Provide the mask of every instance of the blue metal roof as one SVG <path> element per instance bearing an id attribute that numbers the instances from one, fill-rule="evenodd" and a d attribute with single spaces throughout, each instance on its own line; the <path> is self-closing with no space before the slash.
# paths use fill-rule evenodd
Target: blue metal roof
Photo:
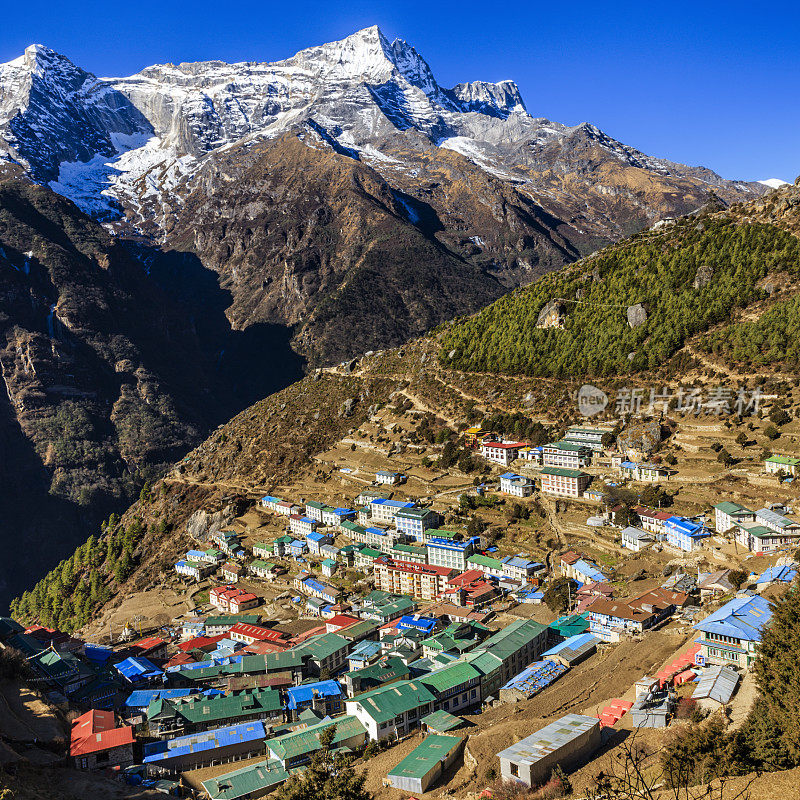
<path id="1" fill-rule="evenodd" d="M 318 524 L 318 521 L 309 518 L 304 516 L 300 517 L 300 521 L 307 523 L 310 523 L 314 525 Z"/>
<path id="2" fill-rule="evenodd" d="M 528 694 L 534 694 L 562 676 L 569 668 L 552 661 L 540 661 L 532 664 L 515 676 L 501 688 L 506 689 L 517 689 Z"/>
<path id="3" fill-rule="evenodd" d="M 385 536 L 389 533 L 385 530 L 377 527 L 366 527 L 366 531 L 373 534 L 383 536 Z"/>
<path id="4" fill-rule="evenodd" d="M 561 642 L 542 654 L 544 658 L 546 656 L 554 655 L 565 649 L 570 649 L 574 650 L 589 644 L 600 641 L 589 632 L 570 637 Z"/>
<path id="5" fill-rule="evenodd" d="M 306 537 L 307 540 L 317 542 L 327 538 L 326 534 L 321 533 L 316 531 L 311 531 L 313 532 L 308 533 Z"/>
<path id="6" fill-rule="evenodd" d="M 353 659 L 370 658 L 380 653 L 382 646 L 380 642 L 365 640 L 358 644 L 348 656 L 348 660 Z"/>
<path id="7" fill-rule="evenodd" d="M 197 689 L 191 688 L 175 688 L 171 689 L 134 690 L 128 697 L 125 702 L 125 707 L 132 708 L 144 709 L 149 705 L 151 701 L 158 699 L 173 699 L 187 696 L 197 692 Z"/>
<path id="8" fill-rule="evenodd" d="M 700 536 L 704 535 L 703 527 L 701 524 L 680 516 L 670 516 L 665 522 L 665 527 L 690 536 Z"/>
<path id="9" fill-rule="evenodd" d="M 473 540 L 469 540 L 465 542 L 454 541 L 443 537 L 431 537 L 428 541 L 428 546 L 438 547 L 443 549 L 456 550 L 466 550 L 473 542 Z"/>
<path id="10" fill-rule="evenodd" d="M 130 657 L 114 665 L 117 670 L 126 678 L 131 681 L 143 678 L 160 677 L 164 672 L 146 658 L 142 657 Z"/>
<path id="11" fill-rule="evenodd" d="M 268 736 L 261 721 L 254 721 L 238 725 L 216 729 L 168 740 L 164 740 L 144 745 L 144 763 L 151 763 L 185 755 L 191 753 L 213 750 L 218 748 L 266 738 Z"/>
<path id="12" fill-rule="evenodd" d="M 438 621 L 436 618 L 428 617 L 422 617 L 411 615 L 406 615 L 401 617 L 397 624 L 397 628 L 416 629 L 426 632 L 430 632 L 435 628 Z"/>
<path id="13" fill-rule="evenodd" d="M 573 568 L 574 570 L 593 582 L 603 582 L 607 581 L 606 576 L 594 565 L 582 559 L 575 562 Z"/>
<path id="14" fill-rule="evenodd" d="M 393 508 L 414 508 L 414 502 L 406 502 L 379 498 L 374 500 L 373 500 L 371 504 L 386 506 Z"/>
<path id="15" fill-rule="evenodd" d="M 792 566 L 785 565 L 781 566 L 773 566 L 764 571 L 756 580 L 757 584 L 773 582 L 785 582 L 789 583 L 793 581 L 797 574 L 797 570 Z"/>
<path id="16" fill-rule="evenodd" d="M 762 629 L 771 619 L 772 611 L 768 601 L 757 595 L 734 599 L 712 614 L 694 625 L 695 629 L 705 632 L 728 636 L 745 641 L 760 641 Z"/>
<path id="17" fill-rule="evenodd" d="M 342 698 L 342 687 L 336 680 L 325 680 L 314 683 L 305 684 L 287 689 L 288 702 L 287 707 L 290 709 L 296 709 L 299 704 L 312 701 L 315 696 L 326 698 L 324 697 Z"/>
<path id="18" fill-rule="evenodd" d="M 349 515 L 355 513 L 355 509 L 343 508 L 335 508 L 334 513 L 338 515 Z"/>
<path id="19" fill-rule="evenodd" d="M 266 496 L 262 497 L 262 502 L 266 501 L 267 502 L 272 502 L 274 503 L 281 502 L 278 498 L 268 495 L 264 495 Z"/>
<path id="20" fill-rule="evenodd" d="M 192 556 L 202 559 L 206 557 L 206 553 L 203 551 L 193 549 L 189 549 L 186 554 L 187 557 Z"/>

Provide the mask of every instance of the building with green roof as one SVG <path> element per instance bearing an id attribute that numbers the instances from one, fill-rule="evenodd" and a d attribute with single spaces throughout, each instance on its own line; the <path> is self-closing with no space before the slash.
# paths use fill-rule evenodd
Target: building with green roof
<path id="1" fill-rule="evenodd" d="M 481 699 L 485 700 L 490 696 L 496 696 L 496 692 L 512 677 L 522 671 L 527 665 L 536 660 L 547 647 L 548 627 L 532 620 L 517 620 L 484 641 L 481 645 L 464 659 L 482 672 L 481 686 Z M 486 662 L 488 671 L 479 668 L 473 656 L 484 654 L 494 656 L 503 663 L 498 670 L 495 662 L 491 660 Z"/>
<path id="2" fill-rule="evenodd" d="M 422 684 L 432 692 L 436 699 L 434 710 L 459 711 L 481 703 L 480 688 L 481 673 L 473 666 L 462 661 L 432 672 L 417 679 Z"/>
<path id="3" fill-rule="evenodd" d="M 444 733 L 464 727 L 464 721 L 461 717 L 455 716 L 443 710 L 439 710 L 432 713 L 422 719 L 421 723 L 423 727 L 427 732 L 438 733 Z"/>
<path id="4" fill-rule="evenodd" d="M 418 681 L 400 681 L 356 696 L 345 703 L 347 713 L 356 716 L 364 726 L 371 740 L 395 739 L 408 733 L 419 725 L 422 717 L 426 716 L 433 711 L 436 697 L 428 688 Z"/>
<path id="5" fill-rule="evenodd" d="M 283 705 L 279 691 L 273 688 L 235 692 L 231 694 L 208 697 L 192 695 L 182 698 L 153 700 L 149 705 L 146 713 L 148 725 L 151 735 L 169 737 L 202 731 L 223 725 L 233 725 L 253 720 L 283 720 Z"/>
<path id="6" fill-rule="evenodd" d="M 335 725 L 336 729 L 332 744 L 336 750 L 358 750 L 366 743 L 366 729 L 357 717 L 348 715 L 322 721 L 315 724 L 266 741 L 267 752 L 287 770 L 295 768 L 310 761 L 313 754 L 321 748 L 320 737 L 323 731 Z"/>
<path id="7" fill-rule="evenodd" d="M 781 455 L 773 455 L 765 460 L 765 468 L 766 472 L 773 474 L 782 472 L 795 477 L 800 473 L 800 459 Z"/>
<path id="8" fill-rule="evenodd" d="M 390 771 L 387 777 L 391 786 L 404 792 L 422 793 L 427 791 L 456 760 L 462 752 L 464 741 L 461 737 L 436 734 L 429 734 L 416 748 Z"/>
<path id="9" fill-rule="evenodd" d="M 237 624 L 242 624 L 257 625 L 260 620 L 260 614 L 241 614 L 239 615 L 218 615 L 210 616 L 205 619 L 205 636 L 212 636 L 219 635 L 225 633 Z"/>
<path id="10" fill-rule="evenodd" d="M 401 658 L 394 656 L 383 657 L 377 662 L 357 670 L 352 670 L 345 673 L 344 677 L 349 697 L 372 690 L 397 681 L 410 679 L 410 670 Z"/>
<path id="11" fill-rule="evenodd" d="M 272 760 L 252 765 L 203 781 L 201 785 L 211 800 L 249 800 L 262 797 L 274 790 L 289 778 L 289 774 L 278 761 Z"/>
<path id="12" fill-rule="evenodd" d="M 403 596 L 393 600 L 367 608 L 362 611 L 362 615 L 367 618 L 376 620 L 384 624 L 416 610 L 417 604 L 413 599 Z"/>
<path id="13" fill-rule="evenodd" d="M 303 657 L 308 657 L 305 667 L 309 674 L 318 676 L 324 674 L 333 675 L 345 665 L 347 657 L 352 647 L 352 642 L 336 633 L 327 633 L 312 637 L 294 648 L 294 652 L 299 654 Z"/>

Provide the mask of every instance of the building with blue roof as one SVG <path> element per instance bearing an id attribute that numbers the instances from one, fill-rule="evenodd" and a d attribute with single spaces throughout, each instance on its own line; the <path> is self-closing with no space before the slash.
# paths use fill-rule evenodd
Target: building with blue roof
<path id="1" fill-rule="evenodd" d="M 252 721 L 245 723 L 211 730 L 145 744 L 143 748 L 144 756 L 142 760 L 149 775 L 160 776 L 179 773 L 189 769 L 197 769 L 221 763 L 227 760 L 236 760 L 263 754 L 263 743 L 268 735 L 262 721 Z"/>
<path id="2" fill-rule="evenodd" d="M 320 522 L 306 516 L 302 516 L 298 514 L 292 514 L 289 518 L 289 528 L 293 536 L 307 538 L 309 534 L 315 531 Z"/>
<path id="3" fill-rule="evenodd" d="M 182 559 L 175 563 L 175 572 L 180 575 L 198 581 L 211 574 L 216 571 L 218 565 L 196 560 L 192 560 Z"/>
<path id="4" fill-rule="evenodd" d="M 557 662 L 570 667 L 580 662 L 595 652 L 599 641 L 592 633 L 582 633 L 567 638 L 542 654 L 543 659 Z"/>
<path id="5" fill-rule="evenodd" d="M 582 559 L 578 559 L 572 566 L 572 575 L 576 580 L 584 584 L 595 582 L 607 582 L 608 579 L 595 563 Z"/>
<path id="6" fill-rule="evenodd" d="M 515 702 L 532 697 L 555 681 L 568 671 L 568 667 L 551 660 L 534 662 L 512 678 L 499 689 L 499 699 L 503 702 Z"/>
<path id="7" fill-rule="evenodd" d="M 151 701 L 159 699 L 172 699 L 189 696 L 199 690 L 192 688 L 173 688 L 171 689 L 150 689 L 134 690 L 126 699 L 124 704 L 125 708 L 135 711 L 146 711 Z"/>
<path id="8" fill-rule="evenodd" d="M 531 478 L 511 472 L 506 472 L 500 476 L 500 491 L 509 495 L 522 498 L 530 496 L 533 492 L 534 488 L 534 483 Z"/>
<path id="9" fill-rule="evenodd" d="M 304 540 L 294 539 L 286 545 L 286 550 L 290 555 L 295 557 L 300 556 L 308 550 L 307 546 Z"/>
<path id="10" fill-rule="evenodd" d="M 429 635 L 433 633 L 439 623 L 438 619 L 434 617 L 428 617 L 416 615 L 405 615 L 400 618 L 396 624 L 398 629 L 404 630 L 415 629 Z"/>
<path id="11" fill-rule="evenodd" d="M 796 565 L 777 565 L 769 568 L 756 578 L 756 586 L 759 591 L 764 588 L 773 583 L 791 583 L 797 575 L 797 570 Z"/>
<path id="12" fill-rule="evenodd" d="M 468 569 L 468 559 L 479 550 L 480 537 L 473 537 L 465 541 L 459 541 L 442 537 L 432 537 L 427 540 L 426 545 L 428 556 L 428 563 L 431 565 L 457 569 L 460 573 Z"/>
<path id="13" fill-rule="evenodd" d="M 323 680 L 317 682 L 304 684 L 288 688 L 286 693 L 288 698 L 287 707 L 295 718 L 304 710 L 309 708 L 326 716 L 340 713 L 343 709 L 343 703 L 344 695 L 343 688 L 337 680 Z"/>
<path id="14" fill-rule="evenodd" d="M 330 544 L 332 541 L 330 537 L 318 531 L 312 531 L 306 535 L 306 541 L 310 554 L 319 554 L 321 545 Z"/>
<path id="15" fill-rule="evenodd" d="M 718 610 L 693 626 L 701 635 L 697 641 L 701 647 L 696 659 L 697 665 L 733 665 L 747 670 L 755 660 L 757 647 L 761 640 L 763 630 L 772 617 L 772 608 L 766 599 L 758 595 L 735 598 Z"/>
<path id="16" fill-rule="evenodd" d="M 397 512 L 401 509 L 414 508 L 414 503 L 410 502 L 398 501 L 381 498 L 374 498 L 369 505 L 371 518 L 375 521 L 393 522 Z"/>
<path id="17" fill-rule="evenodd" d="M 162 670 L 146 658 L 142 657 L 130 657 L 114 665 L 115 668 L 126 681 L 135 686 L 144 686 L 151 685 L 156 682 L 160 682 L 164 674 Z"/>
<path id="18" fill-rule="evenodd" d="M 351 653 L 347 656 L 349 671 L 362 669 L 370 665 L 380 657 L 382 650 L 382 643 L 369 640 L 365 640 L 358 643 Z"/>
<path id="19" fill-rule="evenodd" d="M 700 523 L 680 516 L 671 516 L 664 523 L 667 545 L 686 552 L 691 552 L 702 546 L 705 539 L 710 536 L 710 531 Z"/>

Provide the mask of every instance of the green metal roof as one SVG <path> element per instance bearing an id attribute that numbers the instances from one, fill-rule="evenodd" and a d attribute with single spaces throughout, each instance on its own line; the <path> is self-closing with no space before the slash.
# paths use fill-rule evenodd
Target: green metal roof
<path id="1" fill-rule="evenodd" d="M 402 508 L 397 511 L 396 516 L 403 518 L 422 519 L 431 514 L 435 514 L 436 512 L 429 508 Z"/>
<path id="2" fill-rule="evenodd" d="M 440 529 L 430 529 L 425 533 L 429 536 L 437 538 L 454 539 L 462 538 L 462 534 L 452 531 Z"/>
<path id="3" fill-rule="evenodd" d="M 439 693 L 442 694 L 466 683 L 471 680 L 480 678 L 480 673 L 474 667 L 467 663 L 463 662 L 457 662 L 452 665 L 419 678 L 419 682 Z"/>
<path id="4" fill-rule="evenodd" d="M 434 703 L 436 697 L 423 685 L 417 681 L 400 681 L 357 695 L 348 702 L 356 702 L 378 723 L 388 722 L 397 716 L 424 705 Z"/>
<path id="5" fill-rule="evenodd" d="M 483 643 L 482 648 L 505 659 L 538 637 L 542 632 L 546 631 L 547 626 L 532 620 L 517 620 L 502 630 L 490 637 Z"/>
<path id="6" fill-rule="evenodd" d="M 427 726 L 429 730 L 440 733 L 459 728 L 464 724 L 464 720 L 443 710 L 438 710 L 421 719 L 421 723 Z"/>
<path id="7" fill-rule="evenodd" d="M 567 468 L 553 467 L 546 467 L 542 470 L 542 474 L 565 477 L 577 478 L 586 474 L 581 471 Z"/>
<path id="8" fill-rule="evenodd" d="M 336 732 L 333 739 L 332 745 L 340 743 L 354 736 L 367 733 L 362 724 L 355 716 L 343 716 L 335 719 L 324 721 L 306 728 L 283 735 L 267 741 L 266 745 L 269 751 L 282 761 L 304 755 L 308 755 L 320 749 L 319 735 L 332 725 L 336 725 Z"/>
<path id="9" fill-rule="evenodd" d="M 782 464 L 792 466 L 796 466 L 800 465 L 800 459 L 786 456 L 774 455 L 766 459 L 767 462 Z"/>
<path id="10" fill-rule="evenodd" d="M 728 501 L 724 501 L 714 506 L 715 509 L 727 514 L 736 514 L 740 512 L 752 513 L 749 510 L 735 502 Z"/>
<path id="11" fill-rule="evenodd" d="M 564 451 L 576 452 L 584 449 L 586 445 L 576 443 L 562 440 L 546 445 L 546 447 L 555 448 Z"/>
<path id="12" fill-rule="evenodd" d="M 250 691 L 243 691 L 230 695 L 213 697 L 203 700 L 198 700 L 191 696 L 173 701 L 169 700 L 161 702 L 155 701 L 148 706 L 147 717 L 151 719 L 171 707 L 177 715 L 194 724 L 231 720 L 231 725 L 237 718 L 262 712 L 269 713 L 281 710 L 282 704 L 279 691 L 273 688 L 266 688 Z"/>
<path id="13" fill-rule="evenodd" d="M 206 626 L 233 625 L 240 623 L 247 624 L 257 624 L 260 620 L 260 615 L 256 614 L 244 615 L 220 615 L 207 617 L 204 622 Z"/>
<path id="14" fill-rule="evenodd" d="M 351 641 L 367 636 L 380 628 L 380 623 L 374 620 L 363 620 L 342 630 L 339 635 Z"/>
<path id="15" fill-rule="evenodd" d="M 504 563 L 497 559 L 480 554 L 473 554 L 467 558 L 467 563 L 494 569 L 504 569 Z"/>
<path id="16" fill-rule="evenodd" d="M 457 748 L 462 746 L 463 740 L 459 737 L 436 734 L 429 734 L 416 748 L 389 772 L 388 777 L 407 778 L 416 778 L 421 779 L 428 775 L 439 763 L 443 761 Z"/>
<path id="17" fill-rule="evenodd" d="M 275 787 L 289 778 L 289 774 L 277 760 L 265 761 L 230 772 L 202 782 L 203 788 L 212 800 L 236 800 L 242 797 L 259 796 L 268 790 Z"/>
<path id="18" fill-rule="evenodd" d="M 328 657 L 341 650 L 349 647 L 350 641 L 335 633 L 326 633 L 311 638 L 294 648 L 295 652 L 303 654 L 309 654 L 314 660 L 321 660 Z"/>
<path id="19" fill-rule="evenodd" d="M 399 657 L 386 657 L 375 663 L 357 670 L 351 670 L 347 674 L 351 676 L 351 680 L 362 683 L 373 681 L 377 684 L 383 684 L 396 680 L 407 679 L 411 673 L 406 665 Z"/>

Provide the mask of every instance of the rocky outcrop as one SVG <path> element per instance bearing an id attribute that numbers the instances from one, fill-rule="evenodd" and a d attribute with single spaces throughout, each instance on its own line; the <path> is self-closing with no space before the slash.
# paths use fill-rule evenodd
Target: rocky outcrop
<path id="1" fill-rule="evenodd" d="M 566 317 L 566 307 L 562 300 L 558 299 L 554 299 L 547 302 L 541 310 L 537 318 L 536 327 L 545 329 L 550 328 L 563 328 Z"/>
<path id="2" fill-rule="evenodd" d="M 626 312 L 627 320 L 629 327 L 633 329 L 645 324 L 647 320 L 647 312 L 645 306 L 640 303 L 628 307 Z"/>
<path id="3" fill-rule="evenodd" d="M 697 289 L 701 289 L 707 286 L 711 282 L 713 275 L 713 267 L 709 265 L 701 265 L 697 270 L 693 283 L 693 288 Z"/>

